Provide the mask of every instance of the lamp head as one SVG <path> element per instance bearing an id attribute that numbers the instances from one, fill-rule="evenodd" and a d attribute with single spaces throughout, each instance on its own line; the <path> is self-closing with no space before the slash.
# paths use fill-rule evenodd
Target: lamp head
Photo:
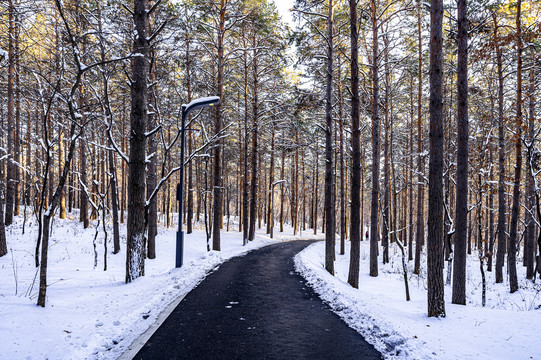
<path id="1" fill-rule="evenodd" d="M 209 97 L 204 97 L 196 99 L 192 101 L 188 104 L 183 104 L 182 107 L 185 116 L 186 116 L 193 110 L 204 107 L 218 105 L 220 102 L 220 98 L 217 96 L 211 96 Z"/>

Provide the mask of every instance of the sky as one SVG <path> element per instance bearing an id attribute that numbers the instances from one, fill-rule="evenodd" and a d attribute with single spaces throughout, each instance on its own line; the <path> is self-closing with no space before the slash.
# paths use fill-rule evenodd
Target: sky
<path id="1" fill-rule="evenodd" d="M 274 0 L 280 14 L 284 20 L 286 22 L 290 24 L 290 26 L 293 26 L 293 20 L 291 14 L 292 13 L 288 10 L 293 7 L 295 0 Z"/>

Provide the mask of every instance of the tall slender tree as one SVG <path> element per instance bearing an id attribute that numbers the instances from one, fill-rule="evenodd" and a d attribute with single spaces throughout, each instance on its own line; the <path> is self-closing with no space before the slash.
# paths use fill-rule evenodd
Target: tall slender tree
<path id="1" fill-rule="evenodd" d="M 498 30 L 499 29 L 497 15 L 495 12 L 492 16 L 494 25 L 493 32 L 493 37 L 495 48 L 497 67 L 498 89 L 498 144 L 499 148 L 498 155 L 499 179 L 498 184 L 498 217 L 497 234 L 498 240 L 496 264 L 496 272 L 495 277 L 496 283 L 503 283 L 503 271 L 506 249 L 506 210 L 505 181 L 506 177 L 505 168 L 505 137 L 504 130 L 505 126 L 504 121 L 504 80 L 503 71 L 502 50 L 499 43 Z"/>
<path id="2" fill-rule="evenodd" d="M 371 204 L 370 227 L 370 276 L 374 277 L 378 275 L 378 264 L 377 260 L 379 235 L 378 228 L 379 202 L 379 184 L 380 162 L 380 146 L 379 93 L 379 58 L 378 35 L 378 12 L 379 0 L 371 0 L 372 37 L 372 67 L 371 71 L 372 75 L 372 193 Z"/>
<path id="3" fill-rule="evenodd" d="M 348 283 L 358 289 L 359 276 L 360 254 L 360 241 L 362 236 L 360 228 L 361 222 L 360 212 L 361 204 L 360 199 L 361 177 L 360 125 L 359 88 L 358 41 L 357 18 L 357 0 L 349 0 L 350 20 L 351 64 L 351 134 L 351 157 L 352 155 L 351 178 L 350 241 L 351 241 L 350 264 L 348 278 Z"/>
<path id="4" fill-rule="evenodd" d="M 522 0 L 517 0 L 516 27 L 517 59 L 517 84 L 515 124 L 516 124 L 514 139 L 516 161 L 513 188 L 512 204 L 511 213 L 508 249 L 508 267 L 510 292 L 513 293 L 518 290 L 518 282 L 516 265 L 516 261 L 518 221 L 520 209 L 519 205 L 522 168 L 522 76 L 522 37 L 521 14 Z"/>
<path id="5" fill-rule="evenodd" d="M 445 317 L 444 285 L 443 274 L 444 249 L 443 234 L 443 122 L 442 114 L 443 100 L 442 84 L 443 80 L 442 24 L 443 14 L 443 0 L 433 0 L 431 4 L 430 47 L 430 150 L 429 173 L 429 196 L 427 254 L 428 317 Z"/>
<path id="6" fill-rule="evenodd" d="M 220 234 L 222 219 L 222 163 L 221 159 L 222 151 L 221 145 L 223 141 L 219 141 L 214 148 L 213 183 L 213 191 L 214 195 L 213 199 L 212 224 L 212 249 L 218 251 L 221 249 L 220 240 Z M 214 129 L 215 134 L 220 134 L 222 130 L 222 112 L 224 88 L 224 68 L 225 64 L 224 51 L 224 40 L 226 29 L 225 21 L 228 2 L 227 0 L 220 0 L 219 13 L 219 20 L 217 32 L 217 85 L 218 95 L 222 101 L 216 107 Z"/>
<path id="7" fill-rule="evenodd" d="M 468 114 L 468 67 L 467 63 L 468 59 L 468 31 L 467 4 L 466 0 L 458 0 L 458 55 L 457 78 L 457 159 L 456 182 L 456 210 L 455 226 L 456 232 L 454 253 L 452 303 L 466 305 L 466 256 L 467 234 L 467 217 L 468 211 L 467 207 L 468 181 L 468 131 L 469 127 Z"/>
<path id="8" fill-rule="evenodd" d="M 148 88 L 147 84 L 148 68 L 149 42 L 147 34 L 148 24 L 148 0 L 134 0 L 133 18 L 135 26 L 133 48 L 133 54 L 141 54 L 132 59 L 131 98 L 130 127 L 130 153 L 128 187 L 128 211 L 127 234 L 126 282 L 128 283 L 144 275 L 145 245 L 145 233 L 146 175 L 146 132 L 147 124 Z"/>
<path id="9" fill-rule="evenodd" d="M 325 126 L 326 145 L 325 158 L 326 162 L 325 171 L 325 224 L 326 228 L 325 237 L 325 268 L 329 273 L 334 274 L 334 256 L 335 234 L 334 228 L 335 224 L 335 209 L 334 196 L 335 190 L 334 186 L 333 161 L 333 129 L 332 106 L 333 59 L 333 0 L 329 0 L 328 5 L 327 32 L 326 38 L 327 42 L 327 60 L 325 110 L 326 128 Z"/>

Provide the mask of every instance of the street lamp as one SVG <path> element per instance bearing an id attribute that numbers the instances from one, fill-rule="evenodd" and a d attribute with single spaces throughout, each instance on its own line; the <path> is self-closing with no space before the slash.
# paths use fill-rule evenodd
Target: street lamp
<path id="1" fill-rule="evenodd" d="M 179 226 L 176 238 L 176 268 L 183 266 L 183 255 L 184 239 L 182 227 L 183 199 L 184 166 L 185 131 L 185 120 L 189 113 L 193 110 L 204 107 L 218 105 L 221 99 L 217 96 L 212 96 L 208 97 L 199 98 L 190 102 L 189 104 L 183 104 L 182 107 L 181 134 L 181 144 L 180 167 L 180 180 L 177 186 L 177 199 L 179 202 Z"/>
<path id="2" fill-rule="evenodd" d="M 273 202 L 274 194 L 274 187 L 279 184 L 286 182 L 286 180 L 278 180 L 272 184 L 271 191 L 271 205 L 270 209 L 271 213 L 270 228 L 270 238 L 273 238 L 273 234 L 274 216 Z"/>

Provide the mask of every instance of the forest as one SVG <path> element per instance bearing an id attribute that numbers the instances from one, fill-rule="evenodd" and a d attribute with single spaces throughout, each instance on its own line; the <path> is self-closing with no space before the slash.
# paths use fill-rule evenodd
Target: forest
<path id="1" fill-rule="evenodd" d="M 388 262 L 391 247 L 401 250 L 406 292 L 409 273 L 418 274 L 427 261 L 428 316 L 445 317 L 444 283 L 452 284 L 452 303 L 466 305 L 467 255 L 475 254 L 486 282 L 501 283 L 507 278 L 511 294 L 519 289 L 517 267 L 525 267 L 528 281 L 541 277 L 540 123 L 536 121 L 541 70 L 541 3 L 537 0 L 422 1 L 418 0 L 296 0 L 291 8 L 295 25 L 283 21 L 274 2 L 265 0 L 78 0 L 5 0 L 0 6 L 0 179 L 0 257 L 9 255 L 11 225 L 16 217 L 33 218 L 39 226 L 34 255 L 39 284 L 38 306 L 46 306 L 49 239 L 58 219 L 77 218 L 82 228 L 94 227 L 105 236 L 105 270 L 108 257 L 126 257 L 126 284 L 145 275 L 145 265 L 156 257 L 158 227 L 178 227 L 177 183 L 184 184 L 182 214 L 186 235 L 197 229 L 205 231 L 208 250 L 220 251 L 223 232 L 241 232 L 244 245 L 253 239 L 257 228 L 272 234 L 290 225 L 295 233 L 325 233 L 325 269 L 334 275 L 334 259 L 351 244 L 348 284 L 359 287 L 360 241 L 370 242 L 369 276 L 378 277 L 378 268 Z M 220 104 L 193 112 L 186 120 L 185 157 L 181 158 L 181 105 L 206 96 L 220 96 Z"/>

